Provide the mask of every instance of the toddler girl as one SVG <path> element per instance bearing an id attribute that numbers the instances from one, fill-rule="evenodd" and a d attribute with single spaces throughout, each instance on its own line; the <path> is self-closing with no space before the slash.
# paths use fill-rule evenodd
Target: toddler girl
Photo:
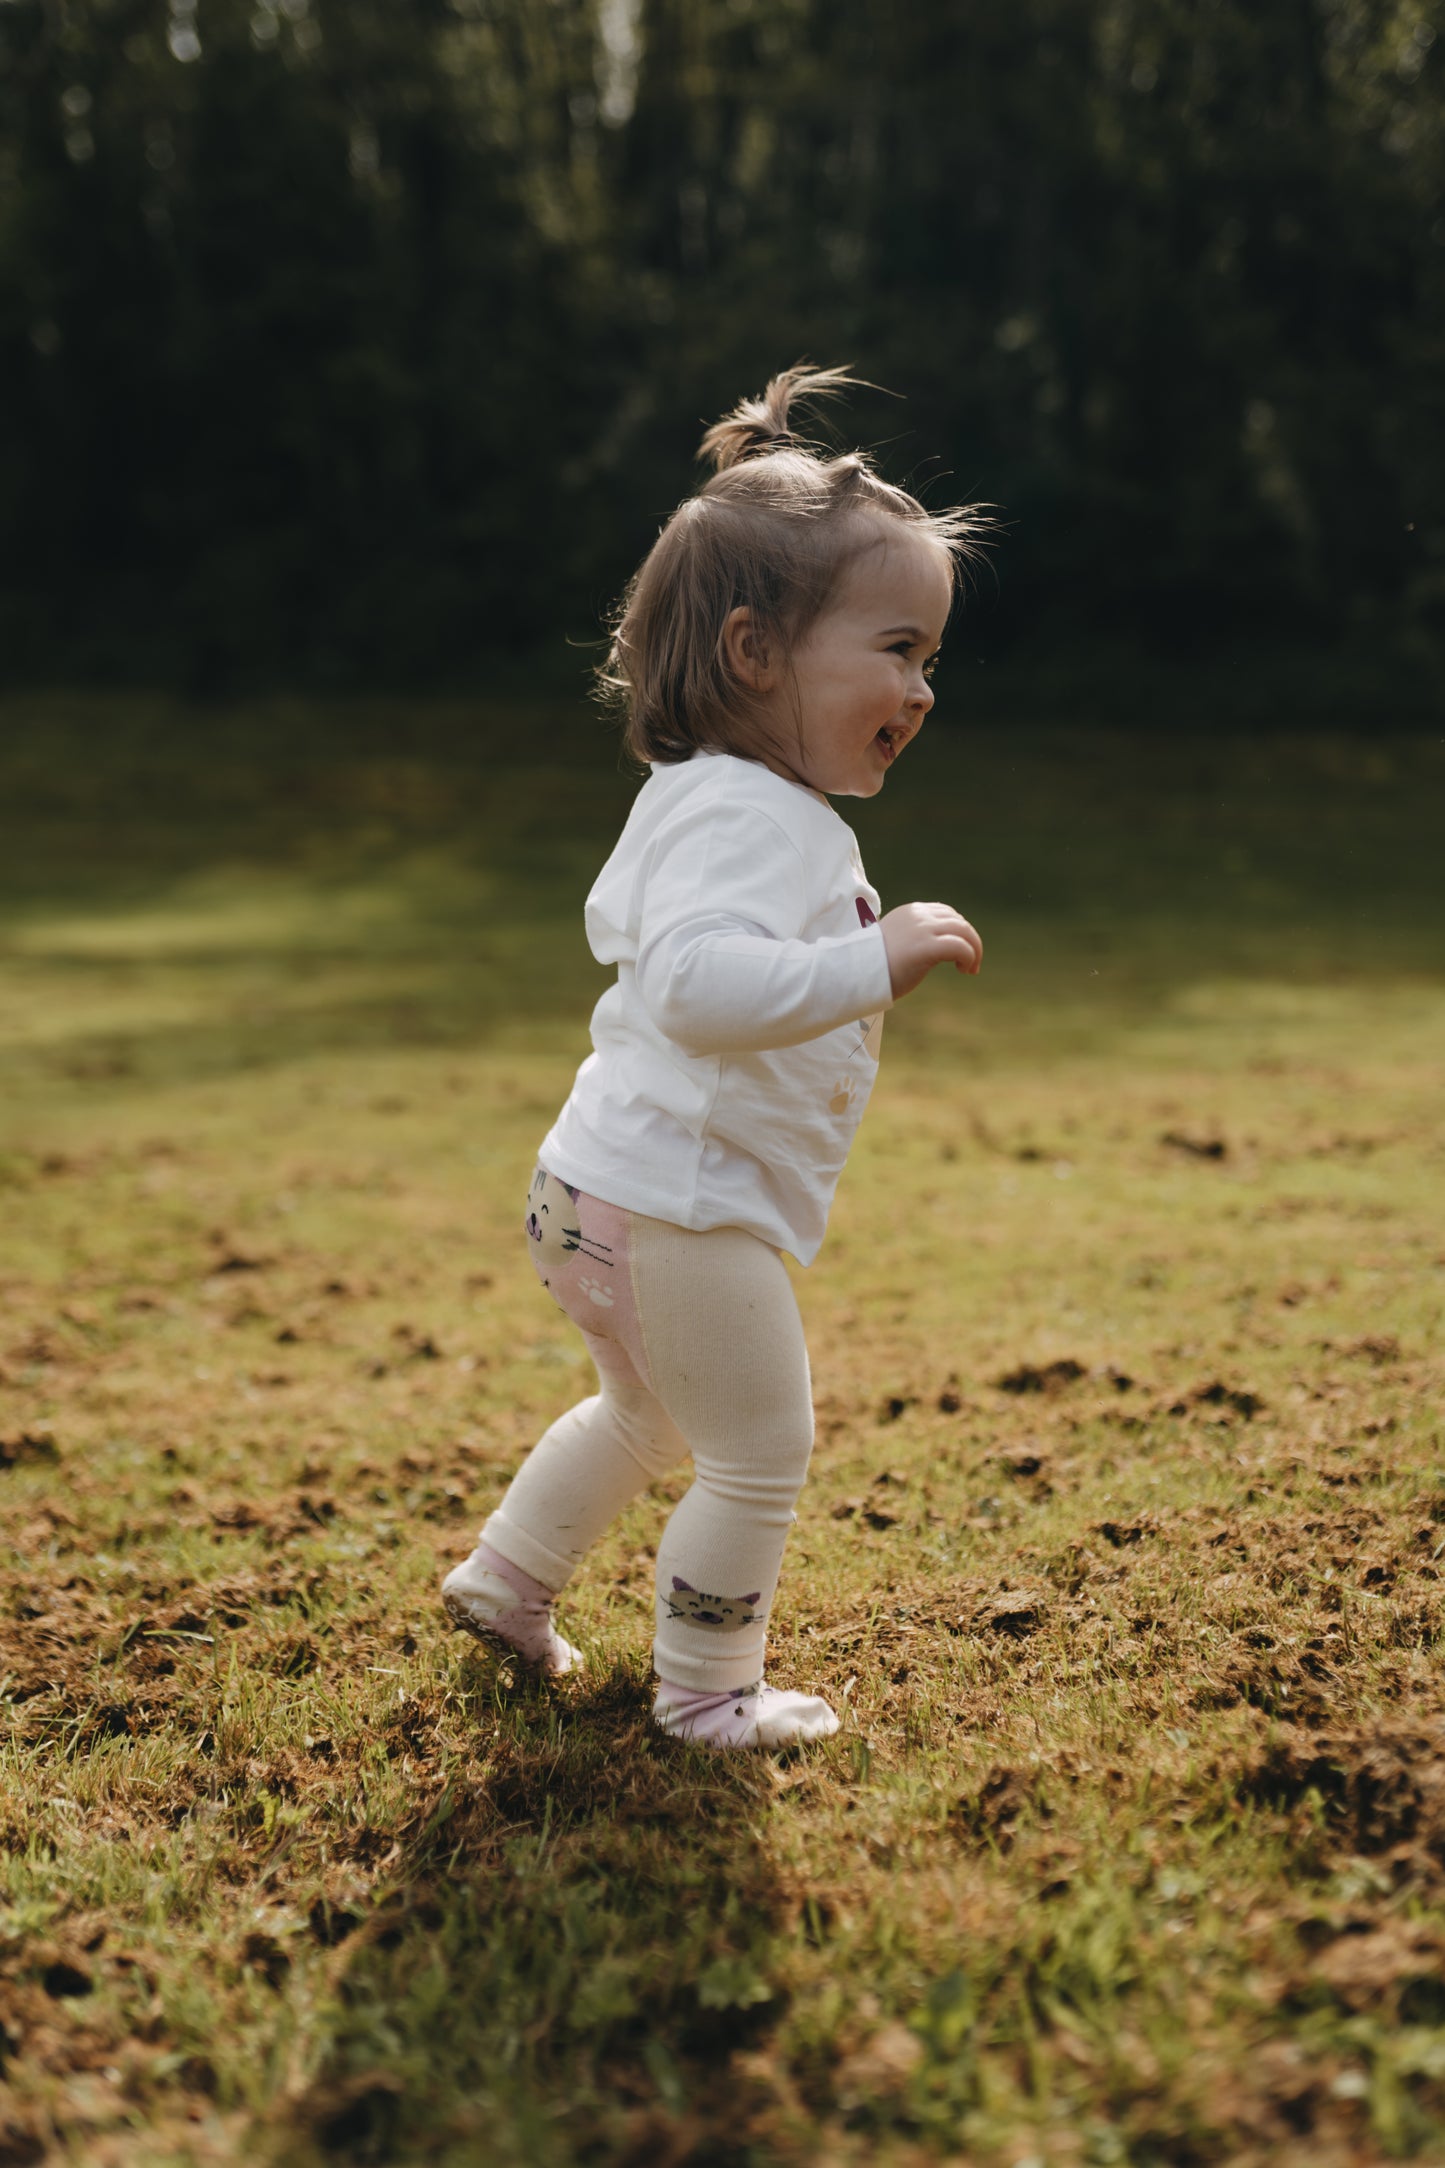
<path id="1" fill-rule="evenodd" d="M 974 507 L 935 513 L 877 476 L 864 455 L 826 456 L 790 432 L 793 403 L 854 382 L 844 371 L 796 367 L 707 432 L 701 449 L 716 471 L 666 524 L 626 594 L 603 682 L 626 703 L 626 749 L 652 770 L 585 905 L 589 946 L 618 976 L 592 1014 L 593 1051 L 540 1151 L 524 1223 L 541 1282 L 583 1334 L 600 1386 L 542 1436 L 441 1595 L 453 1622 L 555 1675 L 581 1661 L 553 1624 L 552 1605 L 588 1549 L 631 1499 L 689 1453 L 695 1479 L 664 1530 L 657 1557 L 655 1718 L 665 1732 L 717 1748 L 774 1747 L 833 1734 L 839 1720 L 824 1700 L 762 1683 L 767 1622 L 813 1438 L 809 1361 L 783 1253 L 810 1264 L 875 1075 L 883 1013 L 939 963 L 976 973 L 982 946 L 969 922 L 943 903 L 906 903 L 881 917 L 852 833 L 827 799 L 874 796 L 934 702 L 929 680 L 963 561 L 990 524 Z"/>

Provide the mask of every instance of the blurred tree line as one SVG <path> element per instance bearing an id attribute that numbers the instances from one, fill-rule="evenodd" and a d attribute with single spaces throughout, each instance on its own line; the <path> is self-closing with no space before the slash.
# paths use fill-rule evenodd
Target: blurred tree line
<path id="1" fill-rule="evenodd" d="M 184 674 L 197 689 L 266 679 L 415 681 L 591 629 L 691 477 L 699 425 L 798 355 L 845 361 L 908 397 L 857 406 L 843 426 L 938 501 L 995 499 L 1013 524 L 977 624 L 980 641 L 1115 639 L 1186 654 L 1249 638 L 1427 647 L 1445 636 L 1445 0 L 754 0 L 0 0 L 0 645 L 12 672 Z"/>

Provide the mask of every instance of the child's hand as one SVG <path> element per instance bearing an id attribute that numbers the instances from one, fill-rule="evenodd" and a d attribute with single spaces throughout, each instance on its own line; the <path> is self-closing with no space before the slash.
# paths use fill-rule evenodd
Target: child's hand
<path id="1" fill-rule="evenodd" d="M 911 992 L 936 965 L 951 961 L 960 972 L 975 974 L 981 969 L 982 941 L 973 926 L 950 906 L 935 902 L 915 902 L 890 910 L 881 920 L 894 998 L 898 999 Z"/>

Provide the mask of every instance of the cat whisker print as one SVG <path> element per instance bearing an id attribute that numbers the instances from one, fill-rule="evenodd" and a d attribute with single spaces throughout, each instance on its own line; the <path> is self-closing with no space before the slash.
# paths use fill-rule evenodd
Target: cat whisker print
<path id="1" fill-rule="evenodd" d="M 574 1238 L 572 1234 L 564 1232 L 563 1247 L 568 1253 L 577 1252 L 592 1262 L 604 1265 L 611 1269 L 613 1258 L 610 1246 L 598 1243 L 580 1232 Z"/>
<path id="2" fill-rule="evenodd" d="M 684 1578 L 672 1575 L 671 1595 L 663 1594 L 671 1618 L 726 1631 L 735 1631 L 756 1622 L 758 1614 L 753 1608 L 761 1602 L 761 1590 L 734 1598 L 728 1598 L 694 1589 Z"/>

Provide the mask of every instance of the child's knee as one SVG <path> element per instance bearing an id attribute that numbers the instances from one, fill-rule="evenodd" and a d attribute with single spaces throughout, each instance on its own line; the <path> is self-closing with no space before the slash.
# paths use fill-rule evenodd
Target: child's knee
<path id="1" fill-rule="evenodd" d="M 790 1512 L 806 1479 L 813 1441 L 811 1424 L 769 1436 L 764 1444 L 752 1439 L 740 1450 L 693 1447 L 693 1457 L 697 1480 L 720 1503 L 769 1516 Z"/>

